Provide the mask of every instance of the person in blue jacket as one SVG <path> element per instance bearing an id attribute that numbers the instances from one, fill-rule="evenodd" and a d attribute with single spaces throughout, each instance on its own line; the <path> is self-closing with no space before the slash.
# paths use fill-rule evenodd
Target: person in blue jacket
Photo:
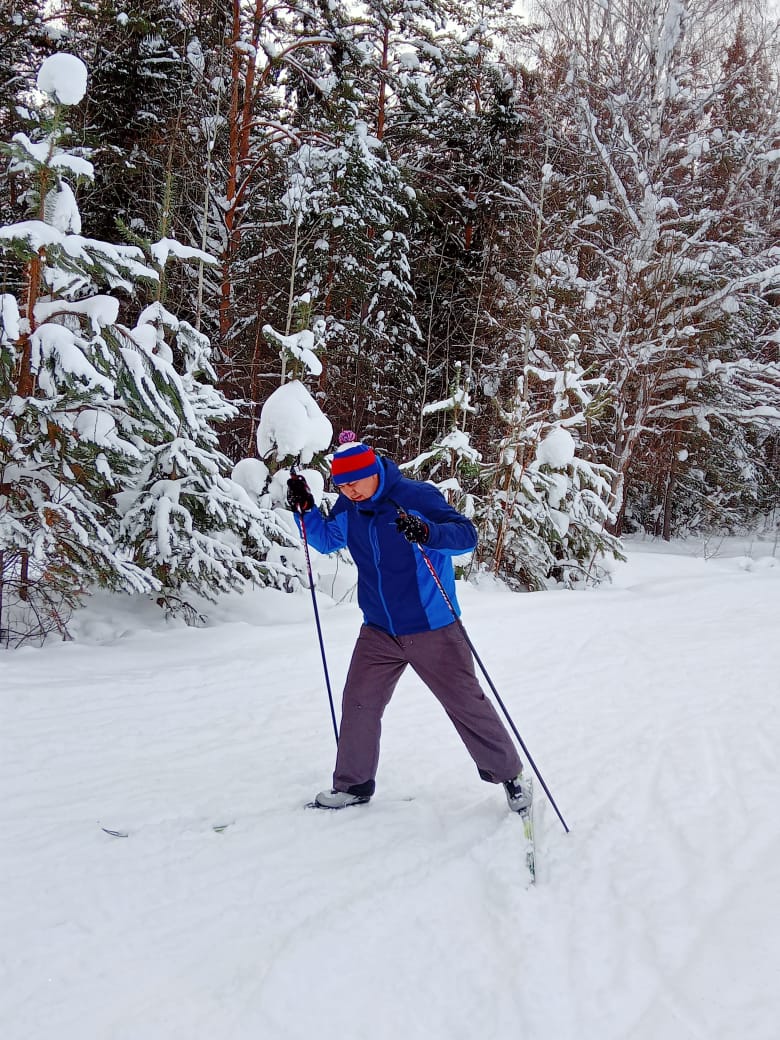
<path id="1" fill-rule="evenodd" d="M 358 570 L 358 602 L 365 618 L 356 643 L 343 692 L 341 725 L 332 788 L 315 796 L 316 807 L 336 809 L 369 801 L 375 791 L 383 713 L 404 670 L 409 664 L 443 706 L 485 781 L 504 784 L 509 808 L 518 812 L 530 803 L 529 789 L 522 777 L 522 764 L 511 738 L 476 678 L 472 654 L 455 614 L 459 616 L 452 557 L 472 551 L 478 542 L 474 524 L 450 506 L 435 486 L 403 477 L 397 465 L 357 440 L 351 430 L 343 432 L 331 464 L 331 478 L 341 494 L 328 517 L 320 511 L 303 477 L 294 474 L 288 481 L 288 502 L 300 529 L 300 516 L 304 513 L 308 540 L 321 554 L 348 548 Z M 423 547 L 452 605 L 451 611 L 419 548 Z"/>

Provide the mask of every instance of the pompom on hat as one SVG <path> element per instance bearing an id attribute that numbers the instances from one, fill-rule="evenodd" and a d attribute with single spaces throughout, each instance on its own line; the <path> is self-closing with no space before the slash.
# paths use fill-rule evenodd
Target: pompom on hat
<path id="1" fill-rule="evenodd" d="M 346 429 L 339 436 L 339 446 L 336 451 L 331 462 L 331 474 L 334 484 L 339 485 L 349 483 L 379 474 L 379 463 L 372 447 L 357 441 L 355 432 Z"/>

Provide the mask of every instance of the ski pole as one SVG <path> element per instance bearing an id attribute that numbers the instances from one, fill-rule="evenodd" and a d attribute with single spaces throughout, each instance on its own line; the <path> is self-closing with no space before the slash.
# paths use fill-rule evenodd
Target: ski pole
<path id="1" fill-rule="evenodd" d="M 511 716 L 457 613 L 451 600 L 427 552 L 421 543 L 415 542 L 417 547 L 439 591 L 464 637 L 511 729 L 561 823 L 566 833 L 569 833 L 569 828 L 532 756 L 518 730 Z M 396 505 L 397 510 L 402 517 L 408 515 L 402 508 Z"/>
<path id="2" fill-rule="evenodd" d="M 309 585 L 312 601 L 319 644 L 323 667 L 334 733 L 337 746 L 339 741 L 339 735 L 331 686 L 330 681 L 318 608 L 315 590 L 315 585 L 310 557 L 309 547 L 304 516 L 304 512 L 300 510 L 299 515 Z M 294 467 L 291 467 L 291 473 L 294 473 Z"/>

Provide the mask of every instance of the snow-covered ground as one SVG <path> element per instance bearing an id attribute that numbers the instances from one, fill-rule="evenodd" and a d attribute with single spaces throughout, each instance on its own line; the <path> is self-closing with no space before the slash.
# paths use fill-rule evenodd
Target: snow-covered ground
<path id="1" fill-rule="evenodd" d="M 465 624 L 572 829 L 568 836 L 537 788 L 537 886 L 525 888 L 519 822 L 507 812 L 501 790 L 482 784 L 437 703 L 411 674 L 404 678 L 387 713 L 377 795 L 370 805 L 339 813 L 305 811 L 302 804 L 330 780 L 334 742 L 308 593 L 292 596 L 266 591 L 222 603 L 205 630 L 166 626 L 157 612 L 102 598 L 79 615 L 75 642 L 3 654 L 0 676 L 0 786 L 3 816 L 0 873 L 0 1016 L 3 1040 L 551 1040 L 776 1040 L 780 1030 L 780 710 L 778 706 L 780 562 L 756 545 L 751 560 L 729 544 L 708 560 L 686 548 L 635 543 L 610 588 L 517 596 L 489 585 L 461 589 Z M 338 694 L 359 620 L 357 607 L 320 602 L 333 687 Z M 111 838 L 100 825 L 129 831 L 129 838 Z"/>

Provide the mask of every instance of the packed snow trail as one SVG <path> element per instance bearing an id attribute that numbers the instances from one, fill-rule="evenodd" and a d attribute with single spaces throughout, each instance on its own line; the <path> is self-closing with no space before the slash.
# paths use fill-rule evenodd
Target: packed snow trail
<path id="1" fill-rule="evenodd" d="M 335 746 L 307 591 L 295 596 L 266 591 L 224 602 L 205 631 L 166 626 L 153 610 L 105 598 L 81 614 L 75 642 L 5 654 L 0 682 L 0 782 L 3 792 L 0 1012 L 6 1040 L 358 1040 L 474 1040 L 775 1040 L 780 1013 L 777 861 L 780 854 L 780 780 L 777 771 L 780 569 L 771 559 L 703 558 L 635 546 L 612 586 L 583 593 L 512 594 L 490 586 L 459 589 L 467 629 L 573 831 L 567 836 L 537 787 L 537 886 L 525 887 L 521 831 L 499 788 L 481 784 L 449 721 L 412 674 L 405 675 L 386 714 L 377 794 L 370 804 L 344 813 L 307 813 L 302 804 L 329 782 Z M 332 607 L 323 597 L 322 620 L 334 691 L 340 690 L 360 618 L 355 606 Z M 100 826 L 130 831 L 128 839 L 111 838 Z"/>

